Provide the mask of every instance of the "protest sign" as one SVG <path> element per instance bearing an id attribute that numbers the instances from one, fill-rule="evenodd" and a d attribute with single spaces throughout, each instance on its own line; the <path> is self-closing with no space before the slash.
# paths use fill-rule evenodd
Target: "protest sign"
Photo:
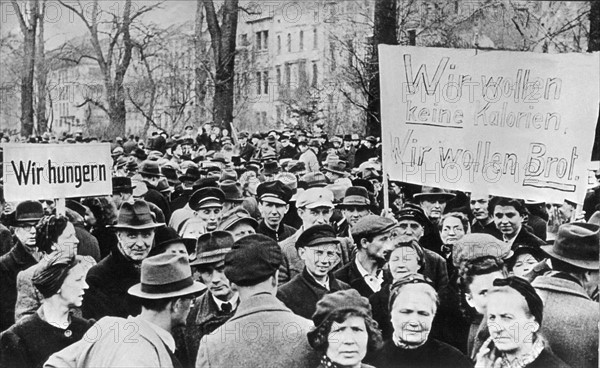
<path id="1" fill-rule="evenodd" d="M 561 203 L 565 198 L 582 204 L 587 184 L 587 167 L 590 160 L 598 114 L 600 81 L 599 54 L 544 54 L 521 52 L 467 50 L 379 45 L 383 158 L 384 167 L 392 180 L 465 191 L 476 189 L 496 195 Z"/>
<path id="2" fill-rule="evenodd" d="M 110 144 L 106 143 L 92 144 L 4 144 L 4 193 L 7 201 L 14 201 L 80 197 L 112 194 L 112 160 L 110 154 Z"/>

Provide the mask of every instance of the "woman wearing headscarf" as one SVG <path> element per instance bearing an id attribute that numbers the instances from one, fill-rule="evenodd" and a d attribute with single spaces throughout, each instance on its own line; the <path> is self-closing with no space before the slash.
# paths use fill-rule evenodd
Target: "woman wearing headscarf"
<path id="1" fill-rule="evenodd" d="M 82 257 L 73 255 L 68 256 L 63 253 L 55 253 L 45 265 L 37 269 L 33 277 L 33 284 L 39 291 L 43 297 L 42 305 L 34 314 L 24 317 L 0 335 L 0 367 L 23 368 L 42 367 L 49 356 L 81 339 L 94 322 L 71 315 L 70 309 L 76 307 L 81 307 L 85 291 L 88 287 L 84 279 L 88 269 Z"/>
<path id="2" fill-rule="evenodd" d="M 444 367 L 472 367 L 471 361 L 457 349 L 434 338 L 429 336 L 433 320 L 437 311 L 438 303 L 438 297 L 431 281 L 422 275 L 414 273 L 406 276 L 392 285 L 389 303 L 391 314 L 391 320 L 394 330 L 392 337 L 384 342 L 383 346 L 373 358 L 372 364 L 378 368 L 419 367 L 427 368 Z"/>
<path id="3" fill-rule="evenodd" d="M 526 280 L 517 276 L 511 276 L 505 279 L 496 279 L 493 283 L 494 287 L 488 292 L 487 325 L 490 336 L 484 343 L 477 354 L 476 368 L 565 368 L 569 366 L 561 360 L 548 349 L 539 333 L 543 318 L 543 302 L 531 284 Z"/>
<path id="4" fill-rule="evenodd" d="M 37 269 L 47 266 L 48 261 L 52 259 L 57 254 L 61 254 L 64 256 L 72 256 L 78 254 L 78 246 L 79 242 L 76 236 L 76 231 L 73 224 L 64 216 L 51 215 L 41 219 L 36 226 L 37 229 L 36 242 L 40 250 L 44 255 L 38 264 L 34 265 L 18 274 L 17 279 L 17 299 L 15 307 L 15 322 L 27 315 L 33 314 L 41 305 L 43 298 L 42 294 L 33 286 L 32 279 Z M 97 262 L 90 256 L 83 256 L 84 264 L 89 268 Z"/>
<path id="5" fill-rule="evenodd" d="M 370 305 L 367 298 L 363 297 L 354 289 L 348 289 L 325 295 L 317 304 L 316 310 L 312 317 L 315 327 L 308 335 L 309 344 L 322 355 L 321 362 L 319 368 L 351 367 L 356 368 L 372 368 L 372 366 L 361 363 L 367 352 L 371 352 L 378 348 L 381 343 L 381 336 L 376 323 L 372 318 Z"/>

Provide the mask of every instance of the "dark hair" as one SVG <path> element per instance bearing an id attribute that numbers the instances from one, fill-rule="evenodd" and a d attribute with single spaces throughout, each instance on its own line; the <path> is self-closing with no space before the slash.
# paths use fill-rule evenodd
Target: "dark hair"
<path id="1" fill-rule="evenodd" d="M 362 239 L 366 239 L 368 243 L 369 242 L 372 242 L 376 235 L 372 234 L 352 234 L 352 236 L 353 240 L 356 245 L 357 249 L 362 249 L 362 245 L 361 243 Z"/>
<path id="2" fill-rule="evenodd" d="M 117 219 L 117 210 L 112 200 L 107 197 L 103 196 L 97 197 L 91 197 L 85 198 L 82 202 L 82 204 L 88 207 L 96 219 L 97 222 L 96 227 L 102 227 L 115 224 Z"/>
<path id="3" fill-rule="evenodd" d="M 464 213 L 460 212 L 451 212 L 443 215 L 438 223 L 438 231 L 442 231 L 444 221 L 448 218 L 452 217 L 456 218 L 460 220 L 463 226 L 464 231 L 466 234 L 469 230 L 469 220 L 467 216 Z"/>
<path id="4" fill-rule="evenodd" d="M 584 269 L 576 266 L 572 264 L 562 261 L 556 258 L 552 257 L 551 261 L 552 263 L 552 268 L 556 271 L 558 271 L 563 272 L 575 275 L 580 275 L 588 271 Z"/>
<path id="5" fill-rule="evenodd" d="M 55 244 L 60 236 L 66 228 L 69 222 L 67 217 L 54 215 L 46 216 L 41 219 L 36 226 L 36 244 L 40 251 L 47 253 L 51 253 L 53 244 Z"/>
<path id="6" fill-rule="evenodd" d="M 316 327 L 314 334 L 310 335 L 309 340 L 312 347 L 321 354 L 325 354 L 328 347 L 328 337 L 334 322 L 338 323 L 342 323 L 351 316 L 363 317 L 368 335 L 367 352 L 375 352 L 382 345 L 382 337 L 377 322 L 372 317 L 354 310 L 347 310 L 341 309 L 333 312 L 320 326 Z"/>
<path id="7" fill-rule="evenodd" d="M 493 217 L 494 210 L 496 206 L 510 206 L 514 207 L 517 212 L 523 217 L 529 213 L 523 201 L 518 199 L 501 197 L 493 197 L 488 204 L 488 210 L 489 214 Z"/>
<path id="8" fill-rule="evenodd" d="M 459 290 L 459 308 L 466 318 L 471 319 L 475 317 L 475 313 L 471 307 L 466 302 L 465 296 L 470 292 L 470 286 L 476 276 L 490 274 L 494 272 L 501 272 L 505 277 L 508 276 L 504 262 L 500 259 L 493 256 L 484 256 L 465 262 L 458 271 L 458 277 L 457 282 Z"/>

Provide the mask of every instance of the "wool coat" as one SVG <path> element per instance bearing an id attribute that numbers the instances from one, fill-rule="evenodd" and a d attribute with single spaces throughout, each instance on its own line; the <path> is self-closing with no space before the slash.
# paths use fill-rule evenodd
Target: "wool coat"
<path id="1" fill-rule="evenodd" d="M 220 368 L 224 367 L 249 368 L 313 368 L 319 365 L 319 356 L 310 346 L 306 335 L 313 326 L 311 321 L 296 315 L 272 294 L 263 292 L 251 296 L 246 300 L 242 300 L 234 316 L 211 334 L 201 341 L 196 362 L 196 368 L 205 367 Z"/>
<path id="2" fill-rule="evenodd" d="M 12 248 L 14 244 L 13 243 L 12 235 L 9 229 L 2 224 L 0 222 L 0 256 L 5 254 L 9 252 Z"/>
<path id="3" fill-rule="evenodd" d="M 358 291 L 361 296 L 368 298 L 376 292 L 369 286 L 360 273 L 354 259 L 348 263 L 338 270 L 334 274 L 337 279 L 348 284 L 352 288 Z"/>
<path id="4" fill-rule="evenodd" d="M 138 316 L 126 318 L 106 317 L 100 320 L 91 328 L 83 339 L 52 355 L 45 364 L 45 368 L 87 367 L 91 368 L 108 367 L 174 367 L 171 355 L 166 345 L 150 324 Z"/>
<path id="5" fill-rule="evenodd" d="M 93 258 L 97 264 L 101 259 L 101 254 L 98 240 L 80 224 L 75 224 L 74 228 L 75 230 L 76 236 L 79 242 L 78 247 L 77 254 L 83 256 L 89 256 Z"/>
<path id="6" fill-rule="evenodd" d="M 337 291 L 350 289 L 350 286 L 344 282 L 336 279 L 333 273 L 329 273 L 329 290 L 317 283 L 315 279 L 310 275 L 305 267 L 301 274 L 295 276 L 291 281 L 280 287 L 277 293 L 277 298 L 281 301 L 296 314 L 308 319 L 310 319 L 316 310 L 316 303 L 326 294 L 332 293 Z"/>
<path id="7" fill-rule="evenodd" d="M 15 237 L 15 244 L 10 252 L 0 257 L 0 331 L 6 330 L 15 322 L 14 317 L 15 305 L 17 297 L 17 287 L 16 283 L 18 273 L 34 265 L 37 261 L 32 254 L 28 252 L 23 244 Z"/>
<path id="8" fill-rule="evenodd" d="M 141 311 L 141 306 L 138 299 L 128 294 L 128 289 L 139 282 L 140 278 L 140 271 L 133 262 L 125 258 L 117 248 L 111 252 L 112 253 L 90 269 L 85 280 L 90 288 L 85 292 L 82 310 L 84 318 L 90 318 L 99 319 L 106 316 L 114 316 L 124 318 L 131 315 L 138 315 Z"/>
<path id="9" fill-rule="evenodd" d="M 554 353 L 567 364 L 573 367 L 598 367 L 598 325 L 600 321 L 599 304 L 591 300 L 581 285 L 573 278 L 568 275 L 554 272 L 537 277 L 532 284 L 544 302 L 544 309 L 541 333 L 549 343 Z"/>
<path id="10" fill-rule="evenodd" d="M 144 194 L 143 198 L 148 202 L 153 203 L 160 208 L 163 213 L 166 223 L 170 220 L 171 215 L 171 211 L 168 200 L 156 189 L 156 187 L 145 181 L 148 191 Z"/>
<path id="11" fill-rule="evenodd" d="M 298 230 L 294 228 L 283 223 L 284 222 L 280 223 L 278 230 L 276 231 L 272 229 L 265 224 L 265 220 L 264 219 L 260 221 L 256 231 L 257 234 L 262 234 L 267 236 L 271 238 L 277 242 L 280 242 L 288 238 L 293 235 Z"/>

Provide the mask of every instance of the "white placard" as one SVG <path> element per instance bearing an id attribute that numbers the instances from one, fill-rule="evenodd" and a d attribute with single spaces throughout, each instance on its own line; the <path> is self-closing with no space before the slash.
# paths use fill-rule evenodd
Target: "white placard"
<path id="1" fill-rule="evenodd" d="M 600 71 L 599 54 L 544 54 L 525 52 L 487 51 L 379 45 L 381 100 L 383 164 L 391 179 L 412 183 L 465 191 L 486 191 L 490 194 L 560 203 L 566 199 L 582 204 L 586 189 L 588 164 L 590 160 L 599 108 Z"/>
<path id="2" fill-rule="evenodd" d="M 78 197 L 112 194 L 112 162 L 109 143 L 96 143 L 94 144 L 3 144 L 4 156 L 4 188 L 6 201 L 15 201 Z"/>

